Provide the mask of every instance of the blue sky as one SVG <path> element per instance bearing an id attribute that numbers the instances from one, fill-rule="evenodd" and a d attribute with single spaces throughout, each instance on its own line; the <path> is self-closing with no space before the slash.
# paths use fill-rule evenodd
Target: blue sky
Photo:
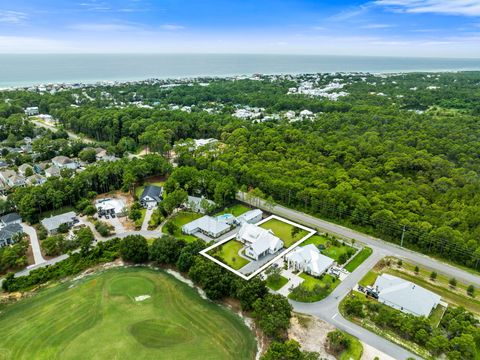
<path id="1" fill-rule="evenodd" d="M 0 53 L 65 53 L 78 52 L 101 53 L 268 53 L 412 56 L 480 57 L 480 0 L 373 0 L 369 1 L 287 0 L 159 0 L 0 0 Z"/>

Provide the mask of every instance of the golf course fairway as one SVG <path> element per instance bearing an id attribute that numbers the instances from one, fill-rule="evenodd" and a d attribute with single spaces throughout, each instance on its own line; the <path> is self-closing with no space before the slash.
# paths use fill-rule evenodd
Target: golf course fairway
<path id="1" fill-rule="evenodd" d="M 184 359 L 255 359 L 256 342 L 253 334 L 240 317 L 224 308 L 201 298 L 196 291 L 167 273 L 146 268 L 117 268 L 98 273 L 79 280 L 73 280 L 41 291 L 34 296 L 3 307 L 0 313 L 0 328 L 2 332 L 0 339 L 0 359 Z"/>

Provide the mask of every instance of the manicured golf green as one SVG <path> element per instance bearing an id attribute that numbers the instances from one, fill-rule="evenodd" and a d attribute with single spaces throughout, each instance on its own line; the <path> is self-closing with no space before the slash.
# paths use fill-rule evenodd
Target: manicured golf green
<path id="1" fill-rule="evenodd" d="M 81 280 L 68 282 L 42 291 L 35 296 L 5 307 L 1 310 L 0 325 L 3 334 L 0 340 L 0 359 L 186 359 L 255 359 L 256 343 L 253 334 L 238 316 L 224 308 L 201 298 L 195 290 L 166 273 L 143 268 L 117 268 Z M 134 298 L 145 295 L 150 297 L 140 301 Z"/>
<path id="2" fill-rule="evenodd" d="M 211 250 L 210 255 L 220 258 L 220 260 L 231 267 L 236 270 L 240 269 L 249 263 L 248 260 L 238 255 L 238 252 L 245 246 L 238 241 L 234 240 L 230 240 L 224 244 Z"/>
<path id="3" fill-rule="evenodd" d="M 263 228 L 272 230 L 275 235 L 281 239 L 284 243 L 284 247 L 287 248 L 307 235 L 307 231 L 297 227 L 298 231 L 292 237 L 292 229 L 296 228 L 295 226 L 274 218 L 260 225 Z"/>

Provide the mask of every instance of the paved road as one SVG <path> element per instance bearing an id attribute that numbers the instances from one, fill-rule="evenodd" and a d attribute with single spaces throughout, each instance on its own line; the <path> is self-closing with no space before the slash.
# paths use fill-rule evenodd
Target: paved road
<path id="1" fill-rule="evenodd" d="M 83 136 L 80 136 L 70 131 L 66 131 L 70 139 L 82 141 L 82 142 L 91 144 L 95 142 L 93 139 L 87 138 Z M 39 127 L 43 127 L 44 128 L 52 131 L 53 132 L 57 132 L 59 129 L 57 127 L 35 120 L 32 118 L 28 119 L 34 124 Z"/>
<path id="2" fill-rule="evenodd" d="M 386 254 L 398 257 L 420 265 L 424 268 L 430 269 L 461 281 L 470 284 L 480 287 L 480 276 L 430 257 L 426 255 L 406 249 L 378 238 L 373 237 L 345 227 L 340 225 L 329 222 L 295 210 L 290 209 L 279 205 L 269 206 L 262 200 L 255 199 L 253 205 L 273 213 L 293 220 L 305 225 L 350 239 L 354 239 Z M 237 198 L 248 203 L 244 193 L 239 193 Z"/>
<path id="3" fill-rule="evenodd" d="M 32 227 L 25 223 L 22 223 L 21 225 L 23 229 L 24 233 L 25 233 L 29 236 L 33 254 L 34 258 L 35 265 L 41 264 L 41 263 L 45 262 L 45 260 L 42 255 L 38 238 L 36 230 Z"/>
<path id="4" fill-rule="evenodd" d="M 338 311 L 339 302 L 345 297 L 354 286 L 379 260 L 386 256 L 396 256 L 451 277 L 455 277 L 461 281 L 480 286 L 480 276 L 476 275 L 443 262 L 384 241 L 342 226 L 316 218 L 307 214 L 278 205 L 270 206 L 260 199 L 247 199 L 244 193 L 238 193 L 237 198 L 260 208 L 308 226 L 331 233 L 366 244 L 373 249 L 372 255 L 340 284 L 327 298 L 319 302 L 306 304 L 291 301 L 295 311 L 312 315 L 318 317 L 343 330 L 355 336 L 364 342 L 391 356 L 396 359 L 405 359 L 409 357 L 419 358 L 405 349 L 343 318 Z"/>

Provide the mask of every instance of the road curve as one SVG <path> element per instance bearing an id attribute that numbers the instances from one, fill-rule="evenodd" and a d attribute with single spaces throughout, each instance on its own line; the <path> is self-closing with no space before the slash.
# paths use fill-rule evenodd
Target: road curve
<path id="1" fill-rule="evenodd" d="M 386 255 L 395 256 L 414 263 L 433 271 L 434 270 L 449 277 L 453 277 L 467 284 L 472 284 L 480 288 L 480 276 L 473 273 L 454 266 L 420 253 L 416 252 L 368 235 L 359 232 L 340 225 L 317 218 L 307 214 L 278 205 L 270 206 L 266 204 L 264 200 L 258 199 L 248 200 L 245 193 L 238 193 L 236 197 L 240 200 L 270 212 L 293 220 L 305 225 L 350 239 L 354 239 L 382 252 Z"/>

